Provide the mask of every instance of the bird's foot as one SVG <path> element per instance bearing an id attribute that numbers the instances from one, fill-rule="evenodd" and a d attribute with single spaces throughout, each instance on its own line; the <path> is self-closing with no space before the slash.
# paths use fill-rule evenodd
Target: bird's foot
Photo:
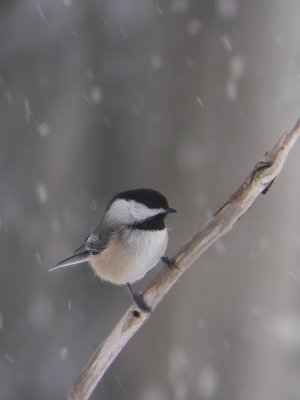
<path id="1" fill-rule="evenodd" d="M 178 269 L 174 260 L 169 258 L 170 257 L 164 256 L 160 258 L 162 259 L 161 260 L 168 268 L 173 269 Z"/>
<path id="2" fill-rule="evenodd" d="M 131 294 L 132 297 L 137 306 L 142 310 L 149 313 L 152 311 L 150 306 L 146 303 L 142 294 L 137 292 L 133 290 L 130 284 L 128 283 L 127 285 Z"/>
<path id="3" fill-rule="evenodd" d="M 142 294 L 140 293 L 136 293 L 136 291 L 133 295 L 133 299 L 137 306 L 142 310 L 149 313 L 152 311 L 150 306 L 148 305 L 144 299 Z"/>

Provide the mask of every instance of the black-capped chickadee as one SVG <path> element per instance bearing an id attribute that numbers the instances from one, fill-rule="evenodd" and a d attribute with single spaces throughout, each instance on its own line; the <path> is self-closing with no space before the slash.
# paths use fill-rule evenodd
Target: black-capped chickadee
<path id="1" fill-rule="evenodd" d="M 135 302 L 142 309 L 149 311 L 148 306 L 141 295 L 133 291 L 130 284 L 139 280 L 162 259 L 166 264 L 171 265 L 170 259 L 163 257 L 167 246 L 168 236 L 164 218 L 169 214 L 177 211 L 168 206 L 167 199 L 157 191 L 149 189 L 137 189 L 122 192 L 113 197 L 108 205 L 100 223 L 86 239 L 82 245 L 76 250 L 72 256 L 60 262 L 52 270 L 88 261 L 97 276 L 101 279 L 119 285 L 127 284 Z"/>

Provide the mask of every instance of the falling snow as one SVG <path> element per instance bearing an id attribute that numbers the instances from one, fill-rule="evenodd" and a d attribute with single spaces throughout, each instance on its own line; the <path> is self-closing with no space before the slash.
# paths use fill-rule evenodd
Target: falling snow
<path id="1" fill-rule="evenodd" d="M 155 8 L 157 12 L 161 15 L 164 15 L 164 13 L 162 9 L 157 5 L 156 4 Z"/>
<path id="2" fill-rule="evenodd" d="M 237 89 L 236 82 L 233 80 L 228 80 L 226 83 L 226 93 L 228 100 L 233 101 L 237 98 Z"/>
<path id="3" fill-rule="evenodd" d="M 222 240 L 219 239 L 214 245 L 214 249 L 216 250 L 217 254 L 221 256 L 225 254 L 226 252 L 226 248 Z"/>
<path id="4" fill-rule="evenodd" d="M 172 385 L 173 393 L 173 397 L 171 397 L 175 400 L 187 400 L 189 399 L 188 386 L 187 381 L 184 379 L 177 379 Z"/>
<path id="5" fill-rule="evenodd" d="M 42 265 L 41 254 L 39 252 L 35 252 L 35 254 L 34 252 L 35 258 L 37 265 Z"/>
<path id="6" fill-rule="evenodd" d="M 202 151 L 200 145 L 196 139 L 192 138 L 185 137 L 185 139 L 178 145 L 177 156 L 177 162 L 179 167 L 182 172 L 191 172 L 198 169 L 202 161 Z"/>
<path id="7" fill-rule="evenodd" d="M 4 92 L 5 99 L 6 97 L 7 102 L 9 105 L 13 105 L 15 101 L 14 102 L 14 98 L 11 92 L 12 91 L 6 90 Z"/>
<path id="8" fill-rule="evenodd" d="M 268 239 L 265 237 L 261 237 L 259 240 L 259 248 L 263 251 L 267 250 L 268 248 L 269 242 L 268 244 Z"/>
<path id="9" fill-rule="evenodd" d="M 196 97 L 196 101 L 198 102 L 201 107 L 205 106 L 204 105 L 203 101 L 200 97 Z"/>
<path id="10" fill-rule="evenodd" d="M 201 30 L 201 26 L 202 28 L 201 22 L 199 20 L 193 19 L 187 24 L 187 28 L 186 28 L 188 33 L 193 36 L 198 35 Z"/>
<path id="11" fill-rule="evenodd" d="M 0 313 L 0 330 L 1 332 L 4 328 L 4 322 L 2 313 Z"/>
<path id="12" fill-rule="evenodd" d="M 203 318 L 199 318 L 197 321 L 197 326 L 198 326 L 200 330 L 205 331 L 207 326 L 206 322 Z"/>
<path id="13" fill-rule="evenodd" d="M 48 297 L 44 296 L 38 296 L 33 299 L 29 309 L 29 317 L 32 324 L 34 325 L 35 329 L 42 330 L 47 328 L 50 324 L 52 320 L 54 313 L 53 307 L 52 303 Z"/>
<path id="14" fill-rule="evenodd" d="M 198 375 L 197 384 L 197 393 L 200 398 L 204 400 L 215 399 L 217 394 L 218 388 L 218 376 L 216 371 L 213 367 L 209 366 L 207 366 L 202 368 Z"/>
<path id="15" fill-rule="evenodd" d="M 128 37 L 127 32 L 125 28 L 126 27 L 121 26 L 123 27 L 120 27 L 120 32 L 121 30 L 122 36 L 126 39 Z"/>
<path id="16" fill-rule="evenodd" d="M 288 350 L 293 351 L 300 351 L 300 318 L 297 316 L 285 316 L 280 318 L 275 319 L 273 324 L 274 332 L 278 339 L 281 345 Z"/>
<path id="17" fill-rule="evenodd" d="M 231 101 L 237 100 L 236 99 L 238 95 L 238 83 L 242 78 L 244 75 L 245 71 L 245 67 L 243 58 L 239 55 L 234 55 L 230 58 L 229 65 L 229 78 L 226 83 L 226 92 L 227 98 Z"/>
<path id="18" fill-rule="evenodd" d="M 38 183 L 36 187 L 36 191 L 38 198 L 39 202 L 42 204 L 43 204 L 47 203 L 48 199 L 48 194 L 47 189 L 44 183 Z"/>
<path id="19" fill-rule="evenodd" d="M 167 400 L 168 398 L 167 396 L 159 386 L 152 384 L 154 385 L 150 385 L 143 389 L 143 391 L 139 398 L 142 400 Z"/>
<path id="20" fill-rule="evenodd" d="M 14 363 L 14 359 L 9 355 L 8 354 L 4 354 L 4 356 L 12 365 Z"/>
<path id="21" fill-rule="evenodd" d="M 98 104 L 102 102 L 103 98 L 103 93 L 101 88 L 97 86 L 96 86 L 91 90 L 90 94 L 90 98 L 91 100 L 94 104 Z"/>
<path id="22" fill-rule="evenodd" d="M 51 129 L 47 123 L 44 122 L 40 124 L 37 128 L 38 131 L 40 135 L 44 138 L 50 134 L 51 133 Z"/>
<path id="23" fill-rule="evenodd" d="M 181 376 L 186 371 L 188 363 L 188 359 L 186 353 L 182 348 L 176 347 L 174 348 L 173 348 L 170 354 L 169 361 L 168 374 L 169 372 L 169 378 L 172 382 L 177 380 L 179 376 Z"/>
<path id="24" fill-rule="evenodd" d="M 59 217 L 56 214 L 51 220 L 51 226 L 53 233 L 58 233 L 61 229 L 61 225 Z"/>
<path id="25" fill-rule="evenodd" d="M 98 204 L 97 199 L 93 199 L 89 205 L 90 207 L 93 211 L 97 211 L 98 209 Z"/>
<path id="26" fill-rule="evenodd" d="M 243 58 L 239 55 L 233 55 L 235 56 L 231 57 L 229 67 L 231 78 L 236 81 L 241 79 L 244 75 L 245 67 Z"/>
<path id="27" fill-rule="evenodd" d="M 151 55 L 151 64 L 153 68 L 153 69 L 158 70 L 161 68 L 162 63 L 160 55 L 156 53 L 155 53 Z"/>
<path id="28" fill-rule="evenodd" d="M 79 38 L 79 36 L 78 32 L 74 29 L 72 29 L 71 32 L 74 38 L 77 39 Z"/>
<path id="29" fill-rule="evenodd" d="M 232 52 L 233 50 L 233 45 L 229 37 L 230 36 L 224 35 L 220 37 L 221 43 L 223 44 L 224 48 L 227 52 Z"/>
<path id="30" fill-rule="evenodd" d="M 186 57 L 185 62 L 185 63 L 187 67 L 187 68 L 191 70 L 195 68 L 196 64 L 194 58 L 190 57 Z"/>
<path id="31" fill-rule="evenodd" d="M 72 6 L 73 2 L 73 0 L 62 0 L 63 4 L 67 7 L 68 7 Z"/>
<path id="32" fill-rule="evenodd" d="M 189 0 L 172 0 L 170 4 L 170 12 L 174 14 L 181 14 L 185 13 L 188 8 L 189 4 Z"/>
<path id="33" fill-rule="evenodd" d="M 85 73 L 88 80 L 93 80 L 94 76 L 94 74 L 92 70 L 91 69 L 87 69 Z"/>
<path id="34" fill-rule="evenodd" d="M 36 7 L 39 15 L 42 20 L 45 20 L 45 15 L 41 5 L 39 2 L 36 2 Z"/>
<path id="35" fill-rule="evenodd" d="M 233 18 L 237 17 L 238 11 L 238 0 L 216 0 L 216 4 L 217 12 L 220 18 L 223 19 L 233 19 Z"/>
<path id="36" fill-rule="evenodd" d="M 65 361 L 67 359 L 68 355 L 68 351 L 67 347 L 64 347 L 60 349 L 59 355 L 60 361 Z"/>
<path id="37" fill-rule="evenodd" d="M 24 98 L 24 104 L 25 118 L 27 122 L 30 122 L 32 114 L 31 108 L 30 105 L 29 100 L 28 98 Z"/>

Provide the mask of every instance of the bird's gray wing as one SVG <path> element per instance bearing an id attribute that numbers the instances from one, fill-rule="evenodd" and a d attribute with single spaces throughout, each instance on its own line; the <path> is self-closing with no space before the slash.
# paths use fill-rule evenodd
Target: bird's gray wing
<path id="1" fill-rule="evenodd" d="M 77 249 L 72 256 L 65 259 L 60 262 L 53 268 L 51 270 L 64 267 L 78 264 L 83 262 L 88 261 L 89 254 L 97 254 L 103 251 L 107 246 L 112 236 L 116 232 L 112 229 L 107 229 L 104 225 L 99 225 L 85 240 L 81 246 Z"/>
<path id="2" fill-rule="evenodd" d="M 108 242 L 110 241 L 111 237 L 114 233 L 114 229 L 106 229 L 108 228 L 101 226 L 103 225 L 99 225 L 93 230 L 91 234 L 87 236 L 83 243 L 79 248 L 74 251 L 75 256 L 78 252 L 85 251 L 89 253 L 96 254 L 103 251 L 107 246 Z"/>
<path id="3" fill-rule="evenodd" d="M 106 234 L 98 235 L 100 234 L 91 233 L 87 239 L 84 244 L 85 247 L 84 247 L 87 252 L 94 254 L 100 253 L 101 252 L 106 248 L 110 238 L 110 235 Z"/>

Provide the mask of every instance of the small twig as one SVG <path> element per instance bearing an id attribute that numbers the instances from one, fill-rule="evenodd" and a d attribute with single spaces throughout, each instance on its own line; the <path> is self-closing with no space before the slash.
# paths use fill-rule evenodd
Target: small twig
<path id="1" fill-rule="evenodd" d="M 261 193 L 265 193 L 281 170 L 292 147 L 300 134 L 300 118 L 292 131 L 283 135 L 274 146 L 255 167 L 241 186 L 216 213 L 210 221 L 206 224 L 177 252 L 173 258 L 176 268 L 166 268 L 157 276 L 144 293 L 145 302 L 154 310 L 158 304 L 177 280 L 195 261 L 209 247 L 219 238 L 231 230 L 233 225 L 247 210 Z M 68 395 L 68 400 L 87 400 L 104 374 L 121 350 L 148 318 L 151 314 L 138 309 L 136 305 L 132 305 L 125 313 L 110 334 L 99 346 L 71 388 Z"/>

